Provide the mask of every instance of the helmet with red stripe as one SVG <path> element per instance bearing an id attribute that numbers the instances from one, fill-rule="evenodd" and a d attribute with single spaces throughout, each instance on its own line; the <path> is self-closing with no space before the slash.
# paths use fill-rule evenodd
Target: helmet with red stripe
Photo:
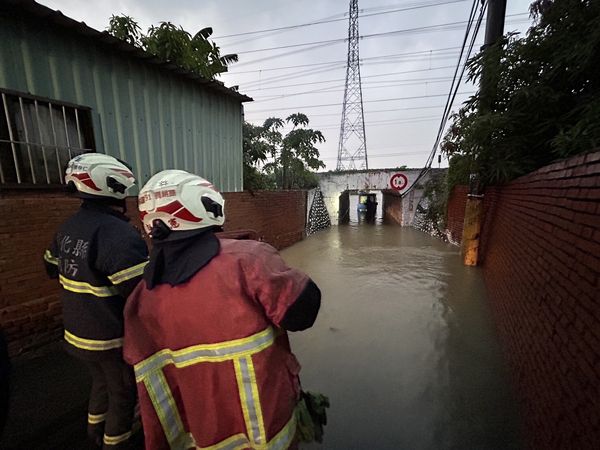
<path id="1" fill-rule="evenodd" d="M 224 199 L 211 183 L 201 177 L 182 170 L 165 170 L 154 175 L 142 188 L 139 195 L 139 203 L 140 217 L 148 233 L 154 237 L 153 229 L 157 229 L 157 226 L 166 227 L 171 231 L 187 231 L 223 225 L 225 219 L 224 214 Z"/>
<path id="2" fill-rule="evenodd" d="M 121 200 L 132 194 L 131 192 L 135 185 L 135 178 L 130 168 L 122 162 L 111 156 L 98 153 L 86 153 L 75 157 L 69 161 L 65 175 L 65 181 L 70 189 L 74 190 L 78 193 L 80 197 L 89 198 L 113 198 Z"/>

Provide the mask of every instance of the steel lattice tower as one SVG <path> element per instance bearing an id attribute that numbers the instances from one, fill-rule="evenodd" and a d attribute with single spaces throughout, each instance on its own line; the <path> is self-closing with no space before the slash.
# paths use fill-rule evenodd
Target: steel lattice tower
<path id="1" fill-rule="evenodd" d="M 368 169 L 367 151 L 364 118 L 360 68 L 359 49 L 358 0 L 350 0 L 347 67 L 345 89 L 338 151 L 337 170 L 346 170 Z"/>

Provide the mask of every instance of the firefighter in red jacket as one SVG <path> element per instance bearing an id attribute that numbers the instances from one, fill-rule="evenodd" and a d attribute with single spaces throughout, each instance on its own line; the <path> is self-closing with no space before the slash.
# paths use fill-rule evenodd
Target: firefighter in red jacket
<path id="1" fill-rule="evenodd" d="M 222 449 L 286 449 L 294 445 L 296 422 L 294 411 L 301 394 L 298 375 L 300 367 L 290 348 L 286 331 L 300 331 L 313 325 L 320 306 L 320 291 L 307 275 L 287 266 L 274 248 L 261 242 L 220 239 L 213 232 L 224 224 L 224 199 L 209 182 L 198 176 L 177 170 L 166 170 L 152 177 L 139 193 L 139 207 L 144 226 L 153 239 L 153 248 L 141 282 L 129 298 L 125 312 L 125 359 L 134 366 L 147 448 L 152 450 L 201 448 Z"/>
<path id="2" fill-rule="evenodd" d="M 95 446 L 106 450 L 128 448 L 131 435 L 136 397 L 135 381 L 132 369 L 123 360 L 122 351 L 124 327 L 123 314 L 125 300 L 139 281 L 148 258 L 147 248 L 139 232 L 128 223 L 129 219 L 124 215 L 125 199 L 135 187 L 135 180 L 130 168 L 115 158 L 102 154 L 90 153 L 75 157 L 68 163 L 65 180 L 69 189 L 83 200 L 80 209 L 61 226 L 43 257 L 50 277 L 57 278 L 62 287 L 61 297 L 66 347 L 68 352 L 85 362 L 92 374 L 92 387 L 88 409 L 88 433 Z"/>

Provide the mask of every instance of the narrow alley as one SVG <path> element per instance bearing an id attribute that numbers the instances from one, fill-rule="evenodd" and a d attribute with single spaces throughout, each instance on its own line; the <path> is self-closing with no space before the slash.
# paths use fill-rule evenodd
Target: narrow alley
<path id="1" fill-rule="evenodd" d="M 313 329 L 292 336 L 293 349 L 301 363 L 303 388 L 326 393 L 330 398 L 329 420 L 323 445 L 309 448 L 346 449 L 505 449 L 520 448 L 517 429 L 516 407 L 512 401 L 506 373 L 486 305 L 483 281 L 479 270 L 463 266 L 457 249 L 411 228 L 364 224 L 335 227 L 317 234 L 283 251 L 287 262 L 308 272 L 323 290 L 322 311 Z"/>

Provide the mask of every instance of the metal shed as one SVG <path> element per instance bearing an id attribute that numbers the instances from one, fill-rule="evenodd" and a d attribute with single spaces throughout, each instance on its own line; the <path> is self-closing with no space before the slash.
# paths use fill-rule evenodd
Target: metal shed
<path id="1" fill-rule="evenodd" d="M 210 180 L 222 191 L 242 191 L 242 143 L 243 103 L 250 98 L 224 86 L 221 82 L 205 79 L 117 39 L 104 32 L 100 32 L 31 0 L 4 0 L 0 5 L 0 72 L 0 152 L 1 186 L 22 185 L 50 185 L 60 183 L 60 167 L 73 153 L 94 150 L 122 158 L 131 164 L 141 183 L 160 170 L 171 168 L 184 169 L 201 175 Z"/>

